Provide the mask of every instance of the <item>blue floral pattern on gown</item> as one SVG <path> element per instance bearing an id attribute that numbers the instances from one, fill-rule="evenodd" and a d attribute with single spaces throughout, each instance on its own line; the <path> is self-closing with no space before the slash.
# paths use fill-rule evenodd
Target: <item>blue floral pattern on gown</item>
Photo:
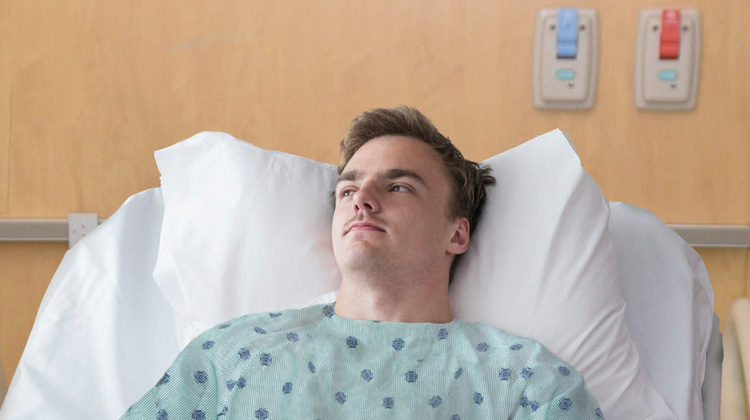
<path id="1" fill-rule="evenodd" d="M 326 420 L 359 418 L 428 419 L 600 419 L 605 417 L 576 370 L 534 341 L 509 334 L 493 327 L 456 320 L 446 324 L 378 322 L 347 319 L 336 316 L 333 305 L 316 305 L 304 309 L 249 315 L 224 323 L 205 332 L 186 347 L 156 385 L 123 415 L 122 419 L 293 419 Z"/>

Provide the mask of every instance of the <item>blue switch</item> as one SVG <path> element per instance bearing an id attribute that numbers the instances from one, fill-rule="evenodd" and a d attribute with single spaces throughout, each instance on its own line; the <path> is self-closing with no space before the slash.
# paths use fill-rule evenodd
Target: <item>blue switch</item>
<path id="1" fill-rule="evenodd" d="M 578 28 L 578 10 L 571 8 L 561 8 L 558 12 L 557 51 L 557 58 L 576 58 L 577 54 Z"/>

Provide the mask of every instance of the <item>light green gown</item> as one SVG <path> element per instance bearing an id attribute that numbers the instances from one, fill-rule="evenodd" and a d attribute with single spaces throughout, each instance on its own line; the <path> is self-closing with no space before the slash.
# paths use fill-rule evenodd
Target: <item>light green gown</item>
<path id="1" fill-rule="evenodd" d="M 332 305 L 318 305 L 298 310 L 248 315 L 220 325 L 202 334 L 185 348 L 155 387 L 125 413 L 123 419 L 193 420 L 220 419 L 446 419 L 603 419 L 597 403 L 587 390 L 579 373 L 534 341 L 514 336 L 492 327 L 455 320 L 446 324 L 378 322 L 346 319 L 336 316 Z"/>

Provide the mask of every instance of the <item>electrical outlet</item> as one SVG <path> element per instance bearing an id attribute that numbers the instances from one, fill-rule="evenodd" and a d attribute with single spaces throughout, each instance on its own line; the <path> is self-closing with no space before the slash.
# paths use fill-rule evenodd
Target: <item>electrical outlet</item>
<path id="1" fill-rule="evenodd" d="M 76 243 L 98 226 L 98 217 L 96 213 L 68 213 L 68 235 L 69 249 L 73 247 Z"/>

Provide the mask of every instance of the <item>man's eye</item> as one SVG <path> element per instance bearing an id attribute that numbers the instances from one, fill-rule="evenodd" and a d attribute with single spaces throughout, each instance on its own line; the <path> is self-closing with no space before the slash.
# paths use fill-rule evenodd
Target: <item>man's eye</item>
<path id="1" fill-rule="evenodd" d="M 391 191 L 396 192 L 407 192 L 408 190 L 407 188 L 401 185 L 393 185 L 395 186 L 391 187 Z"/>
<path id="2" fill-rule="evenodd" d="M 339 194 L 340 197 L 346 197 L 350 196 L 354 194 L 354 191 L 351 189 L 342 189 Z"/>

